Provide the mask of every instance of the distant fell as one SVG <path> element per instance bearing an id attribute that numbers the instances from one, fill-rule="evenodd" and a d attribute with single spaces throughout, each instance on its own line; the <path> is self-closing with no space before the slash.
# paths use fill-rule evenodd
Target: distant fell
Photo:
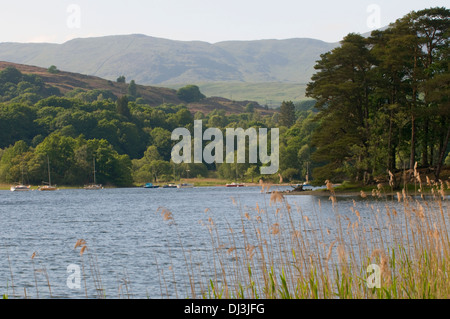
<path id="1" fill-rule="evenodd" d="M 34 65 L 46 68 L 53 64 L 62 70 L 101 77 L 112 81 L 123 75 L 128 81 L 133 79 L 138 83 L 147 85 L 164 84 L 222 82 L 267 82 L 308 83 L 314 71 L 314 66 L 321 54 L 329 51 L 339 45 L 338 43 L 327 43 L 319 40 L 303 38 L 280 40 L 232 41 L 219 42 L 214 44 L 199 41 L 178 41 L 136 34 L 75 39 L 62 44 L 28 43 L 0 43 L 0 60 L 23 64 Z"/>

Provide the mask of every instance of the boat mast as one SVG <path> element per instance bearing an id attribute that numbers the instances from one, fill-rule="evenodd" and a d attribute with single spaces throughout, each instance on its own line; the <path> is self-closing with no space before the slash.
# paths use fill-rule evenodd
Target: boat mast
<path id="1" fill-rule="evenodd" d="M 94 186 L 96 183 L 96 170 L 95 161 L 95 157 L 93 157 L 93 162 L 94 172 L 93 170 L 94 178 Z"/>
<path id="2" fill-rule="evenodd" d="M 24 185 L 24 176 L 23 163 L 21 163 L 21 171 L 22 179 L 21 184 Z"/>
<path id="3" fill-rule="evenodd" d="M 307 167 L 306 172 L 306 183 L 309 183 L 309 162 L 306 162 Z"/>
<path id="4" fill-rule="evenodd" d="M 48 169 L 49 182 L 49 186 L 51 186 L 51 180 L 50 169 L 49 158 L 47 154 Z"/>

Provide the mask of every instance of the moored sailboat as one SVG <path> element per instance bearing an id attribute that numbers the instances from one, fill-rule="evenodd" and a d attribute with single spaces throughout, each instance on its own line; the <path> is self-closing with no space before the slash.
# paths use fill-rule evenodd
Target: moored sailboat
<path id="1" fill-rule="evenodd" d="M 85 185 L 84 188 L 86 190 L 98 190 L 103 189 L 103 188 L 102 184 L 97 184 L 96 181 L 96 173 L 95 158 L 93 158 L 93 168 L 94 166 L 93 173 L 94 182 L 93 184 Z"/>
<path id="2" fill-rule="evenodd" d="M 13 192 L 18 191 L 30 191 L 31 189 L 31 187 L 29 186 L 27 186 L 20 184 L 19 185 L 11 186 L 10 190 Z"/>
<path id="3" fill-rule="evenodd" d="M 48 156 L 47 155 L 48 169 L 48 176 L 49 180 L 48 185 L 40 186 L 38 188 L 39 191 L 56 191 L 57 189 L 57 187 L 56 186 L 52 186 L 51 181 L 50 164 Z"/>
<path id="4" fill-rule="evenodd" d="M 45 185 L 43 186 L 39 186 L 38 189 L 40 191 L 54 191 L 58 190 L 55 186 L 49 185 Z"/>
<path id="5" fill-rule="evenodd" d="M 13 186 L 10 187 L 10 189 L 12 192 L 19 191 L 29 191 L 31 190 L 31 186 L 27 185 L 29 186 L 24 185 L 24 178 L 23 167 L 22 170 L 22 182 Z"/>

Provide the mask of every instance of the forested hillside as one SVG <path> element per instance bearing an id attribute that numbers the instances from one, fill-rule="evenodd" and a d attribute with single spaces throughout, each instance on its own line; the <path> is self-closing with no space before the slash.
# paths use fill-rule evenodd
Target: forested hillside
<path id="1" fill-rule="evenodd" d="M 327 180 L 339 183 L 346 180 L 372 184 L 384 179 L 393 189 L 401 186 L 403 174 L 417 179 L 415 169 L 422 169 L 433 179 L 448 178 L 448 171 L 443 175 L 445 165 L 449 163 L 450 114 L 449 87 L 449 9 L 434 8 L 410 13 L 382 31 L 375 31 L 369 38 L 356 34 L 348 34 L 338 47 L 321 55 L 306 92 L 312 100 L 296 104 L 285 100 L 277 111 L 271 111 L 249 101 L 237 102 L 218 97 L 205 97 L 197 86 L 191 85 L 175 90 L 166 90 L 167 95 L 146 96 L 146 88 L 119 76 L 118 81 L 94 80 L 107 84 L 96 87 L 80 80 L 78 84 L 64 79 L 65 74 L 52 67 L 38 75 L 10 66 L 0 71 L 0 183 L 24 182 L 38 185 L 47 178 L 49 161 L 54 183 L 62 185 L 81 185 L 91 182 L 95 160 L 98 182 L 106 185 L 125 186 L 153 181 L 168 181 L 186 177 L 219 177 L 231 180 L 254 181 L 258 179 L 292 181 L 303 180 L 307 173 L 318 185 Z M 280 128 L 280 171 L 272 176 L 259 176 L 260 164 L 173 164 L 169 155 L 176 141 L 171 141 L 171 132 L 177 127 L 187 127 L 192 133 L 194 119 L 203 119 L 203 128 Z M 156 88 L 147 88 L 151 92 L 159 92 Z"/>
<path id="2" fill-rule="evenodd" d="M 13 66 L 8 66 L 0 72 L 0 182 L 11 183 L 22 181 L 27 183 L 38 184 L 47 179 L 48 173 L 47 165 L 49 160 L 53 182 L 63 185 L 82 185 L 91 181 L 94 161 L 96 161 L 97 182 L 107 185 L 125 186 L 155 180 L 174 180 L 191 172 L 191 176 L 208 176 L 208 170 L 215 170 L 219 168 L 202 165 L 184 165 L 177 167 L 170 164 L 170 153 L 175 142 L 171 140 L 171 133 L 175 128 L 184 127 L 192 129 L 194 118 L 203 120 L 206 125 L 222 128 L 229 125 L 247 127 L 251 125 L 270 126 L 270 121 L 276 112 L 266 110 L 256 103 L 248 101 L 238 102 L 216 97 L 207 98 L 193 85 L 184 87 L 168 95 L 173 103 L 162 103 L 157 106 L 147 103 L 145 87 L 139 89 L 133 80 L 128 84 L 108 82 L 107 87 L 92 83 L 101 80 L 96 78 L 77 82 L 74 76 L 61 75 L 63 80 L 57 81 L 55 75 L 23 73 Z M 223 177 L 234 178 L 236 173 L 249 167 L 242 167 Z M 117 92 L 127 94 L 116 95 L 117 91 L 107 90 L 108 86 L 122 88 Z M 60 72 L 50 67 L 46 72 L 51 74 Z"/>

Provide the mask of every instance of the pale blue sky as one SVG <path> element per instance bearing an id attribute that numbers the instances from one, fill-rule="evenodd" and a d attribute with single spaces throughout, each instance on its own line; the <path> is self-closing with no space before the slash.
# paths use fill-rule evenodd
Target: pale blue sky
<path id="1" fill-rule="evenodd" d="M 314 38 L 329 42 L 337 42 L 350 32 L 364 33 L 371 31 L 377 21 L 383 26 L 393 22 L 411 11 L 438 6 L 448 6 L 448 0 L 343 0 L 339 1 L 321 0 L 298 1 L 292 0 L 136 0 L 54 0 L 26 1 L 22 0 L 2 1 L 0 7 L 0 42 L 44 42 L 61 43 L 74 38 L 137 33 L 176 40 L 198 40 L 213 43 L 228 40 L 254 40 L 263 39 Z"/>

